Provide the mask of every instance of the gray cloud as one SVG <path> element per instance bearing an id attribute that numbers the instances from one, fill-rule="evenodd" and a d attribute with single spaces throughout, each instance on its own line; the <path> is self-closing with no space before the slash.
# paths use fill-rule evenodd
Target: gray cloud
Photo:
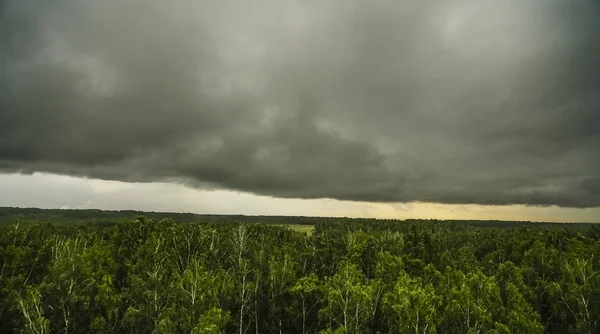
<path id="1" fill-rule="evenodd" d="M 600 8 L 595 1 L 462 1 L 260 0 L 249 2 L 222 0 L 188 1 L 66 1 L 0 1 L 0 54 L 3 60 L 0 81 L 0 171 L 28 173 L 38 171 L 129 181 L 174 181 L 198 187 L 226 188 L 286 198 L 331 198 L 363 201 L 554 205 L 574 207 L 600 207 Z"/>

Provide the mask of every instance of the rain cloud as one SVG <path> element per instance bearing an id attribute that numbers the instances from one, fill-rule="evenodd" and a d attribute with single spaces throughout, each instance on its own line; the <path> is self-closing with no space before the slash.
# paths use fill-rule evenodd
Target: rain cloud
<path id="1" fill-rule="evenodd" d="M 522 0 L 497 1 L 321 0 L 80 1 L 58 0 L 0 0 L 0 172 L 32 173 L 36 171 L 132 182 L 176 182 L 199 188 L 229 189 L 282 198 L 324 198 L 377 202 L 423 202 L 502 205 L 513 204 L 600 207 L 600 6 L 596 1 Z"/>

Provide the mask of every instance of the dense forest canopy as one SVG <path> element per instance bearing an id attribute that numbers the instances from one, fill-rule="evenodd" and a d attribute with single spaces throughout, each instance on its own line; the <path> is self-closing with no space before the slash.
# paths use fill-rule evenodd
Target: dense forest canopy
<path id="1" fill-rule="evenodd" d="M 141 217 L 122 222 L 77 224 L 25 223 L 4 224 L 0 229 L 0 332 L 50 333 L 420 333 L 597 333 L 600 329 L 600 225 L 586 225 L 586 229 L 554 228 L 482 228 L 461 222 L 419 221 L 320 220 L 308 234 L 287 227 L 253 223 L 215 222 L 177 222 L 167 219 L 159 221 Z"/>

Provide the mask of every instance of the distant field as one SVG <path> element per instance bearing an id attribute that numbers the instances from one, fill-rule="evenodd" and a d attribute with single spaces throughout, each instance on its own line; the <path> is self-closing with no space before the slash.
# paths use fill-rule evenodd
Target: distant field
<path id="1" fill-rule="evenodd" d="M 271 225 L 281 226 L 285 226 L 290 228 L 291 229 L 299 232 L 310 233 L 314 230 L 314 225 L 293 224 L 292 224 L 273 224 Z"/>

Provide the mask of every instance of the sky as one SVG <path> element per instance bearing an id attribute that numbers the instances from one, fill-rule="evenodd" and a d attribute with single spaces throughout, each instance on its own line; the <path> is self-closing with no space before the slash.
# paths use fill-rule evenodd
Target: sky
<path id="1" fill-rule="evenodd" d="M 441 1 L 377 0 L 204 0 L 142 1 L 0 0 L 0 206 L 124 209 L 218 213 L 269 214 L 395 218 L 444 218 L 566 221 L 600 221 L 600 29 L 600 3 L 592 0 L 459 0 Z"/>

